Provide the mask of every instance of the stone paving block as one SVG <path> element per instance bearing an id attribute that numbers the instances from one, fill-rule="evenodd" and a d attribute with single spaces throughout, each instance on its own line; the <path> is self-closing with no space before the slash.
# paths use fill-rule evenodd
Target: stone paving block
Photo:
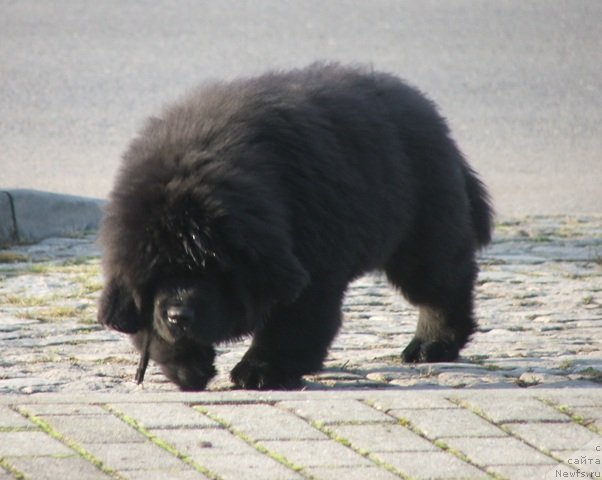
<path id="1" fill-rule="evenodd" d="M 48 415 L 40 416 L 40 418 L 62 434 L 79 443 L 133 443 L 146 441 L 145 437 L 116 417 L 107 413 L 103 415 Z"/>
<path id="2" fill-rule="evenodd" d="M 441 438 L 443 442 L 453 449 L 461 452 L 478 465 L 484 466 L 499 465 L 513 465 L 550 464 L 555 463 L 553 459 L 534 448 L 508 435 L 505 437 L 463 437 Z"/>
<path id="3" fill-rule="evenodd" d="M 356 400 L 348 399 L 342 400 L 323 400 L 285 401 L 278 404 L 281 408 L 293 411 L 302 417 L 307 419 L 317 421 L 326 424 L 357 422 L 359 423 L 380 422 L 386 422 L 393 423 L 394 419 L 387 415 Z"/>
<path id="4" fill-rule="evenodd" d="M 416 479 L 456 479 L 460 478 L 467 479 L 491 479 L 486 473 L 471 465 L 462 461 L 450 453 L 442 452 L 387 452 L 379 453 L 377 457 L 388 464 L 394 467 L 399 471 Z"/>
<path id="5" fill-rule="evenodd" d="M 474 413 L 467 410 L 459 409 L 414 410 L 393 410 L 388 413 L 400 419 L 407 420 L 430 438 L 433 439 L 444 437 L 460 437 L 473 436 L 486 437 L 505 436 L 504 432 L 494 425 L 488 422 Z"/>
<path id="6" fill-rule="evenodd" d="M 205 429 L 169 429 L 151 430 L 151 434 L 155 435 L 184 454 L 201 461 L 208 456 L 215 456 L 219 455 L 228 456 L 252 455 L 258 452 L 252 447 L 244 441 L 236 437 L 226 430 L 221 428 L 207 428 Z"/>
<path id="7" fill-rule="evenodd" d="M 200 412 L 185 404 L 177 403 L 139 403 L 121 403 L 111 405 L 118 411 L 135 420 L 143 427 L 147 429 L 168 428 L 178 428 L 217 427 L 218 424 Z"/>
<path id="8" fill-rule="evenodd" d="M 40 431 L 12 431 L 7 432 L 0 432 L 0 457 L 9 456 L 48 455 L 69 455 L 74 454 L 72 450 L 45 433 Z"/>
<path id="9" fill-rule="evenodd" d="M 26 427 L 34 428 L 35 425 L 18 413 L 9 408 L 8 406 L 0 405 L 0 427 L 7 428 L 28 428 Z"/>
<path id="10" fill-rule="evenodd" d="M 599 478 L 602 474 L 602 436 L 597 436 L 586 444 L 581 446 L 577 449 L 568 451 L 553 451 L 556 457 L 566 466 L 561 468 L 564 472 L 568 468 L 581 471 L 599 473 L 598 477 L 589 477 L 592 478 Z"/>
<path id="11" fill-rule="evenodd" d="M 556 464 L 549 464 L 547 465 L 499 465 L 493 466 L 487 469 L 489 472 L 496 473 L 509 480 L 542 479 L 548 480 L 563 478 L 555 475 Z M 568 478 L 575 478 L 574 476 L 572 477 L 565 477 Z"/>
<path id="12" fill-rule="evenodd" d="M 216 415 L 228 423 L 235 429 L 256 440 L 277 440 L 328 439 L 325 435 L 294 414 L 266 404 L 258 405 L 209 405 L 205 407 L 211 415 Z"/>
<path id="13" fill-rule="evenodd" d="M 602 434 L 602 407 L 577 407 L 573 409 L 574 413 L 582 417 L 588 424 L 593 423 L 597 427 L 600 434 Z"/>
<path id="14" fill-rule="evenodd" d="M 430 442 L 406 428 L 400 425 L 392 424 L 365 424 L 361 425 L 341 425 L 327 427 L 338 436 L 348 440 L 355 447 L 371 452 L 419 451 L 439 451 L 439 448 L 434 445 Z"/>
<path id="15" fill-rule="evenodd" d="M 160 447 L 148 441 L 141 443 L 83 443 L 82 447 L 92 454 L 96 458 L 100 460 L 108 467 L 112 469 L 121 470 L 160 469 L 184 469 L 188 467 L 184 462 Z"/>
<path id="16" fill-rule="evenodd" d="M 399 480 L 398 476 L 393 474 L 382 468 L 374 467 L 357 467 L 321 468 L 309 468 L 304 470 L 314 478 L 318 480 L 395 480 Z"/>
<path id="17" fill-rule="evenodd" d="M 270 451 L 283 456 L 289 461 L 298 466 L 305 467 L 342 467 L 369 466 L 373 465 L 371 461 L 348 448 L 334 441 L 311 441 L 294 440 L 290 441 L 263 441 L 258 443 Z"/>
<path id="18" fill-rule="evenodd" d="M 56 404 L 27 404 L 22 406 L 28 411 L 37 416 L 46 415 L 107 415 L 107 413 L 100 405 L 61 403 Z"/>
<path id="19" fill-rule="evenodd" d="M 506 427 L 516 435 L 539 448 L 550 450 L 548 451 L 577 450 L 592 440 L 601 437 L 586 428 L 572 422 L 567 423 L 538 423 L 516 424 L 507 424 Z"/>
<path id="20" fill-rule="evenodd" d="M 435 396 L 426 392 L 414 393 L 410 395 L 404 395 L 402 398 L 370 396 L 367 399 L 373 407 L 384 412 L 394 409 L 455 409 L 459 407 L 447 399 L 441 396 Z"/>
<path id="21" fill-rule="evenodd" d="M 563 392 L 547 392 L 541 397 L 551 401 L 556 404 L 569 407 L 569 408 L 582 407 L 600 407 L 602 404 L 602 391 L 598 388 L 591 389 L 587 389 L 582 391 L 578 394 Z"/>
<path id="22" fill-rule="evenodd" d="M 506 398 L 501 397 L 498 393 L 494 395 L 482 395 L 470 397 L 466 400 L 470 405 L 476 407 L 481 411 L 496 424 L 528 421 L 532 422 L 553 421 L 570 421 L 567 416 L 558 411 L 535 398 L 523 398 L 518 401 L 510 401 Z"/>
<path id="23" fill-rule="evenodd" d="M 172 469 L 141 470 L 127 471 L 121 471 L 120 474 L 129 480 L 200 480 L 209 478 L 198 471 L 191 468 L 186 470 Z"/>
<path id="24" fill-rule="evenodd" d="M 36 456 L 34 457 L 12 457 L 8 459 L 9 463 L 28 478 L 38 480 L 76 479 L 89 480 L 107 480 L 112 478 L 90 463 L 78 456 L 63 457 Z"/>
<path id="25" fill-rule="evenodd" d="M 14 480 L 14 476 L 7 471 L 3 469 L 0 466 L 0 480 Z"/>
<path id="26" fill-rule="evenodd" d="M 279 463 L 275 460 L 257 452 L 256 454 L 250 455 L 239 455 L 235 456 L 227 455 L 208 456 L 203 459 L 202 465 L 211 472 L 218 475 L 221 480 L 302 480 L 303 476 Z"/>
<path id="27" fill-rule="evenodd" d="M 294 479 L 301 478 L 298 474 L 262 453 L 244 441 L 233 435 L 224 429 L 207 428 L 205 429 L 164 429 L 152 430 L 151 433 L 175 448 L 181 453 L 187 456 L 193 461 L 223 478 L 237 480 L 241 478 L 241 472 L 244 472 L 244 478 L 261 480 L 266 479 Z"/>

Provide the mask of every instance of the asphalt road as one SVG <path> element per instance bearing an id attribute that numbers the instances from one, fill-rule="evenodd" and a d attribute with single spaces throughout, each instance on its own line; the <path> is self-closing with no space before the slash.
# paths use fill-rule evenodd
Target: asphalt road
<path id="1" fill-rule="evenodd" d="M 144 118 L 203 79 L 254 74 L 266 69 L 299 66 L 321 59 L 372 64 L 374 68 L 396 72 L 425 91 L 439 104 L 463 150 L 490 187 L 500 215 L 602 213 L 602 2 L 598 0 L 426 1 L 372 0 L 310 0 L 198 1 L 194 0 L 122 1 L 117 0 L 42 2 L 35 0 L 0 0 L 0 188 L 30 188 L 103 198 L 108 194 L 123 151 Z"/>

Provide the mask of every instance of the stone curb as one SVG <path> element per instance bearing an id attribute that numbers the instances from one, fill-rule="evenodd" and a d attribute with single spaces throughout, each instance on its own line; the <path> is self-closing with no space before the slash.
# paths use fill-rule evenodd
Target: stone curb
<path id="1" fill-rule="evenodd" d="M 0 190 L 0 245 L 8 245 L 16 243 L 33 243 L 49 237 L 76 235 L 89 230 L 97 229 L 101 218 L 103 201 L 98 199 L 24 189 Z"/>

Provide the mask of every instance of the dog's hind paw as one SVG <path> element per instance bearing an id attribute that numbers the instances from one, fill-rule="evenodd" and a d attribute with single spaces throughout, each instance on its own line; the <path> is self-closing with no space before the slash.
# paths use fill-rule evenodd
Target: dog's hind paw
<path id="1" fill-rule="evenodd" d="M 441 341 L 423 340 L 419 338 L 415 337 L 402 352 L 402 360 L 407 363 L 420 363 L 443 362 L 448 362 L 455 361 L 458 357 L 459 353 L 459 349 L 457 345 L 453 343 Z"/>

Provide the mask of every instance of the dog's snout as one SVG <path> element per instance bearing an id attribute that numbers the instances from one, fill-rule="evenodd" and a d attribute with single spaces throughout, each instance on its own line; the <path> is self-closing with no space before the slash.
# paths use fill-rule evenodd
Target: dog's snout
<path id="1" fill-rule="evenodd" d="M 167 309 L 167 319 L 169 323 L 176 325 L 182 325 L 187 323 L 191 321 L 193 317 L 193 312 L 191 308 L 184 306 L 169 306 Z"/>

